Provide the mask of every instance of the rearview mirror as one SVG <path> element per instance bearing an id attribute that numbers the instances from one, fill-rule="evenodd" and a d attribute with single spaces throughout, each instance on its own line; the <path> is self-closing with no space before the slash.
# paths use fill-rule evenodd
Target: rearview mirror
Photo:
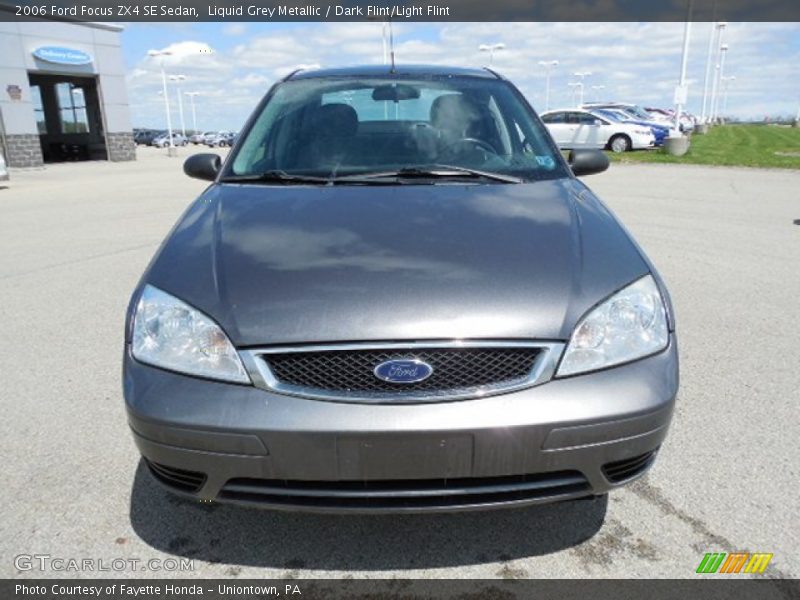
<path id="1" fill-rule="evenodd" d="M 211 181 L 215 180 L 221 166 L 221 159 L 219 155 L 211 153 L 200 153 L 188 157 L 184 163 L 183 167 L 184 173 L 190 177 L 205 180 Z"/>
<path id="2" fill-rule="evenodd" d="M 406 84 L 388 84 L 375 87 L 372 93 L 372 99 L 376 101 L 390 101 L 397 102 L 402 100 L 417 99 L 420 97 L 420 90 L 413 86 Z"/>
<path id="3" fill-rule="evenodd" d="M 573 150 L 569 153 L 568 162 L 574 175 L 579 176 L 589 175 L 602 172 L 608 169 L 609 165 L 609 161 L 606 155 L 600 150 Z"/>

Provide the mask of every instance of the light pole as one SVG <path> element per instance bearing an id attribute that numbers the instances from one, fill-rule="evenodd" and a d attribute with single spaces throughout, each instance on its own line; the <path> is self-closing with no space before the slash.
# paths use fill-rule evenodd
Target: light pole
<path id="1" fill-rule="evenodd" d="M 709 108 L 709 120 L 712 124 L 714 120 L 714 108 L 716 104 L 718 94 L 720 69 L 720 57 L 723 45 L 727 48 L 722 42 L 724 37 L 724 31 L 727 26 L 727 22 L 720 22 L 716 25 L 719 31 L 718 36 L 714 70 Z"/>
<path id="2" fill-rule="evenodd" d="M 709 89 L 709 84 L 711 80 L 712 69 L 714 50 L 714 44 L 718 29 L 718 23 L 712 21 L 708 44 L 706 66 L 705 71 L 702 102 L 701 117 L 701 123 L 705 124 L 707 121 L 707 113 Z M 716 1 L 713 10 L 716 11 Z"/>
<path id="3" fill-rule="evenodd" d="M 601 90 L 605 89 L 605 85 L 592 85 L 591 88 L 595 93 L 593 94 L 595 100 L 599 100 L 598 94 L 596 93 Z"/>
<path id="4" fill-rule="evenodd" d="M 161 70 L 163 94 L 164 98 L 167 122 L 168 136 L 168 156 L 176 156 L 177 154 L 174 146 L 173 135 L 170 111 L 167 87 L 167 78 L 164 65 L 164 57 L 169 56 L 173 53 L 167 50 L 162 51 L 150 50 L 147 55 L 153 58 L 160 58 L 160 66 Z"/>
<path id="5" fill-rule="evenodd" d="M 719 81 L 718 86 L 717 93 L 714 104 L 712 108 L 712 119 L 716 121 L 719 117 L 719 112 L 721 96 L 721 89 L 724 78 L 724 73 L 725 59 L 729 46 L 723 43 L 720 47 L 720 58 L 718 74 Z"/>
<path id="6" fill-rule="evenodd" d="M 186 80 L 186 76 L 181 74 L 177 75 L 173 75 L 169 76 L 170 81 L 174 81 L 176 84 L 176 88 L 178 97 L 179 105 L 179 114 L 181 126 L 181 131 L 183 136 L 185 137 L 186 133 L 182 100 L 181 83 Z"/>
<path id="7" fill-rule="evenodd" d="M 557 66 L 558 66 L 559 62 L 558 60 L 551 60 L 549 61 L 539 61 L 538 64 L 545 68 L 546 85 L 545 96 L 545 111 L 549 110 L 550 90 L 550 84 L 551 70 Z"/>
<path id="8" fill-rule="evenodd" d="M 580 79 L 580 84 L 579 88 L 580 96 L 580 101 L 577 107 L 581 107 L 584 103 L 584 82 L 583 84 L 585 78 L 592 75 L 592 72 L 585 71 L 587 72 L 575 72 L 574 75 Z"/>
<path id="9" fill-rule="evenodd" d="M 490 44 L 481 44 L 479 47 L 479 51 L 489 53 L 489 66 L 492 66 L 493 62 L 493 56 L 495 51 L 502 50 L 506 48 L 505 44 L 501 42 Z"/>
<path id="10" fill-rule="evenodd" d="M 201 93 L 196 91 L 192 91 L 190 92 L 185 92 L 185 95 L 189 97 L 191 105 L 192 115 L 193 130 L 195 134 L 198 133 L 197 126 L 196 116 L 195 101 L 195 97 Z"/>
<path id="11" fill-rule="evenodd" d="M 725 115 L 727 114 L 728 100 L 729 83 L 736 80 L 736 76 L 726 76 L 722 77 L 723 91 L 722 114 Z"/>
<path id="12" fill-rule="evenodd" d="M 581 107 L 576 101 L 576 90 L 579 89 L 581 90 L 581 96 L 582 98 L 583 82 L 569 82 L 568 85 L 572 90 L 572 101 L 577 107 Z"/>
<path id="13" fill-rule="evenodd" d="M 675 121 L 674 126 L 677 131 L 680 131 L 680 121 L 683 109 L 687 99 L 687 88 L 686 79 L 688 58 L 689 44 L 691 33 L 691 21 L 688 17 L 685 23 L 683 48 L 682 53 L 681 68 L 678 85 L 675 92 Z M 688 10 L 691 15 L 692 0 L 690 0 Z"/>

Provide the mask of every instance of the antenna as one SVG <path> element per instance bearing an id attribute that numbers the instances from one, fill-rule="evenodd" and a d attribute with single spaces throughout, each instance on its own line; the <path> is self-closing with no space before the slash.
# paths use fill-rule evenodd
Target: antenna
<path id="1" fill-rule="evenodd" d="M 390 40 L 389 38 L 390 48 L 391 69 L 390 71 L 393 75 L 395 72 L 395 57 L 393 35 L 393 30 L 391 21 L 387 19 L 388 24 L 389 28 Z"/>

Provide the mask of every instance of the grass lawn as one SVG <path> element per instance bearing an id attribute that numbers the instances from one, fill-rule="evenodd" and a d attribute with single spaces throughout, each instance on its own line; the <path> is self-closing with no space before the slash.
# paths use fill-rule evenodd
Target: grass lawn
<path id="1" fill-rule="evenodd" d="M 661 150 L 627 152 L 623 155 L 607 153 L 613 162 L 635 162 L 687 164 L 718 165 L 800 169 L 800 128 L 760 125 L 726 125 L 711 128 L 707 135 L 692 135 L 689 152 L 682 157 L 671 156 Z"/>

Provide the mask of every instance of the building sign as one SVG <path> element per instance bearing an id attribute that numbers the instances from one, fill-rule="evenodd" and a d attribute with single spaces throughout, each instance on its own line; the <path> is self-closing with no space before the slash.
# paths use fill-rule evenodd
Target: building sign
<path id="1" fill-rule="evenodd" d="M 22 89 L 19 85 L 13 84 L 7 84 L 6 90 L 9 96 L 12 101 L 22 101 Z"/>
<path id="2" fill-rule="evenodd" d="M 87 53 L 79 50 L 61 47 L 49 46 L 36 48 L 33 52 L 33 56 L 37 59 L 51 63 L 67 65 L 83 65 L 90 64 L 93 60 L 91 56 Z"/>

